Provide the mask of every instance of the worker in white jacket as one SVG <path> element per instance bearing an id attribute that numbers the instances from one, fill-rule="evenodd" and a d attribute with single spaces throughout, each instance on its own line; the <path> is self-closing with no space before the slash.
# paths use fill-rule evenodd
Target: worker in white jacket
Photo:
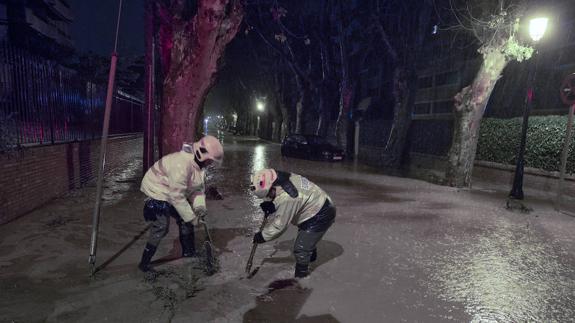
<path id="1" fill-rule="evenodd" d="M 179 236 L 183 257 L 195 257 L 194 228 L 203 219 L 207 212 L 205 197 L 205 174 L 204 169 L 212 163 L 221 163 L 223 158 L 223 148 L 220 142 L 213 136 L 206 136 L 192 144 L 184 143 L 181 151 L 166 155 L 154 164 L 146 173 L 141 184 L 141 191 L 148 196 L 144 208 L 144 217 L 147 222 L 152 222 L 149 239 L 144 250 L 140 264 L 139 269 L 146 272 L 151 270 L 150 262 L 161 240 L 168 233 L 171 216 L 176 219 L 179 229 Z"/>
<path id="2" fill-rule="evenodd" d="M 306 277 L 309 273 L 309 264 L 317 259 L 317 244 L 335 220 L 336 210 L 331 198 L 319 187 L 306 178 L 296 174 L 279 171 L 272 169 L 264 169 L 256 173 L 252 178 L 252 190 L 256 196 L 265 200 L 260 206 L 266 215 L 271 214 L 272 218 L 261 232 L 256 233 L 253 239 L 254 243 L 263 243 L 277 238 L 286 230 L 289 223 L 298 226 L 299 230 L 294 246 L 294 255 L 296 260 L 295 273 L 296 278 Z"/>

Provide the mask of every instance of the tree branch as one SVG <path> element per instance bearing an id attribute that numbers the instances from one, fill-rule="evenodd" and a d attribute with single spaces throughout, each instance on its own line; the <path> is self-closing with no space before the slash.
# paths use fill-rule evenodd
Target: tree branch
<path id="1" fill-rule="evenodd" d="M 398 54 L 394 47 L 392 46 L 388 36 L 386 32 L 378 18 L 376 16 L 372 15 L 372 19 L 375 25 L 376 29 L 380 36 L 386 48 L 388 53 L 391 57 L 394 62 L 398 60 Z"/>

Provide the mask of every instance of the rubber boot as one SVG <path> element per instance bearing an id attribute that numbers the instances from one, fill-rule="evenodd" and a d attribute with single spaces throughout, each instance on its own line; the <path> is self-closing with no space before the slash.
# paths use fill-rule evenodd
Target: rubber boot
<path id="1" fill-rule="evenodd" d="M 180 241 L 182 249 L 182 257 L 195 257 L 197 256 L 195 248 L 194 238 L 194 234 L 192 233 L 193 234 L 181 235 L 180 236 Z"/>
<path id="2" fill-rule="evenodd" d="M 314 249 L 312 252 L 310 259 L 310 262 L 315 262 L 317 259 L 317 249 Z"/>
<path id="3" fill-rule="evenodd" d="M 151 260 L 155 253 L 157 249 L 157 247 L 152 245 L 148 243 L 148 245 L 147 243 L 143 252 L 141 260 L 138 266 L 139 269 L 144 272 L 148 272 L 153 271 L 153 270 L 150 265 Z"/>
<path id="4" fill-rule="evenodd" d="M 309 270 L 308 265 L 296 264 L 295 269 L 295 278 L 303 278 L 308 276 L 309 274 Z"/>

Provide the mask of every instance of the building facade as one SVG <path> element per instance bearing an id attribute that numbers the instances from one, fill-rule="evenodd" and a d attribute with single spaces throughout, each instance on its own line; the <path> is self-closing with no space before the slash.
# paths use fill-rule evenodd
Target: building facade
<path id="1" fill-rule="evenodd" d="M 67 0 L 2 0 L 0 3 L 0 40 L 4 41 L 50 58 L 60 58 L 69 55 L 73 52 L 73 44 L 70 32 L 71 24 L 74 18 L 69 4 Z"/>

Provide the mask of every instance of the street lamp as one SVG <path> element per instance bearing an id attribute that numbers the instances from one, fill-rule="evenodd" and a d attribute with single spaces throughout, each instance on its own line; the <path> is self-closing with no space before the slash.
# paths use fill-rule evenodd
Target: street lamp
<path id="1" fill-rule="evenodd" d="M 209 118 L 211 117 L 207 116 L 209 117 L 204 118 L 204 134 L 206 134 L 207 136 L 208 132 L 208 126 Z"/>
<path id="2" fill-rule="evenodd" d="M 256 107 L 258 111 L 263 112 L 265 108 L 265 104 L 261 101 L 258 100 L 256 103 Z"/>
<path id="3" fill-rule="evenodd" d="M 521 137 L 521 139 L 517 158 L 512 190 L 511 191 L 508 198 L 521 200 L 524 198 L 523 187 L 524 163 L 524 157 L 529 115 L 532 105 L 534 82 L 536 73 L 537 59 L 536 47 L 533 55 L 535 55 L 535 61 L 530 60 L 529 65 L 528 78 L 527 82 L 528 88 L 527 94 L 525 99 Z M 529 34 L 533 42 L 533 46 L 535 47 L 538 41 L 544 36 L 547 26 L 548 18 L 544 17 L 537 17 L 531 19 L 529 22 Z"/>
<path id="4" fill-rule="evenodd" d="M 259 136 L 260 128 L 260 116 L 259 114 L 263 113 L 265 109 L 265 105 L 264 101 L 260 100 L 261 99 L 256 99 L 256 108 L 257 112 L 259 112 L 257 116 L 257 121 L 256 125 L 255 134 L 257 136 Z"/>
<path id="5" fill-rule="evenodd" d="M 544 17 L 537 17 L 539 18 L 534 18 L 530 20 L 529 28 L 529 32 L 530 36 L 534 42 L 536 42 L 540 40 L 544 35 L 547 27 L 548 22 L 548 18 Z"/>

